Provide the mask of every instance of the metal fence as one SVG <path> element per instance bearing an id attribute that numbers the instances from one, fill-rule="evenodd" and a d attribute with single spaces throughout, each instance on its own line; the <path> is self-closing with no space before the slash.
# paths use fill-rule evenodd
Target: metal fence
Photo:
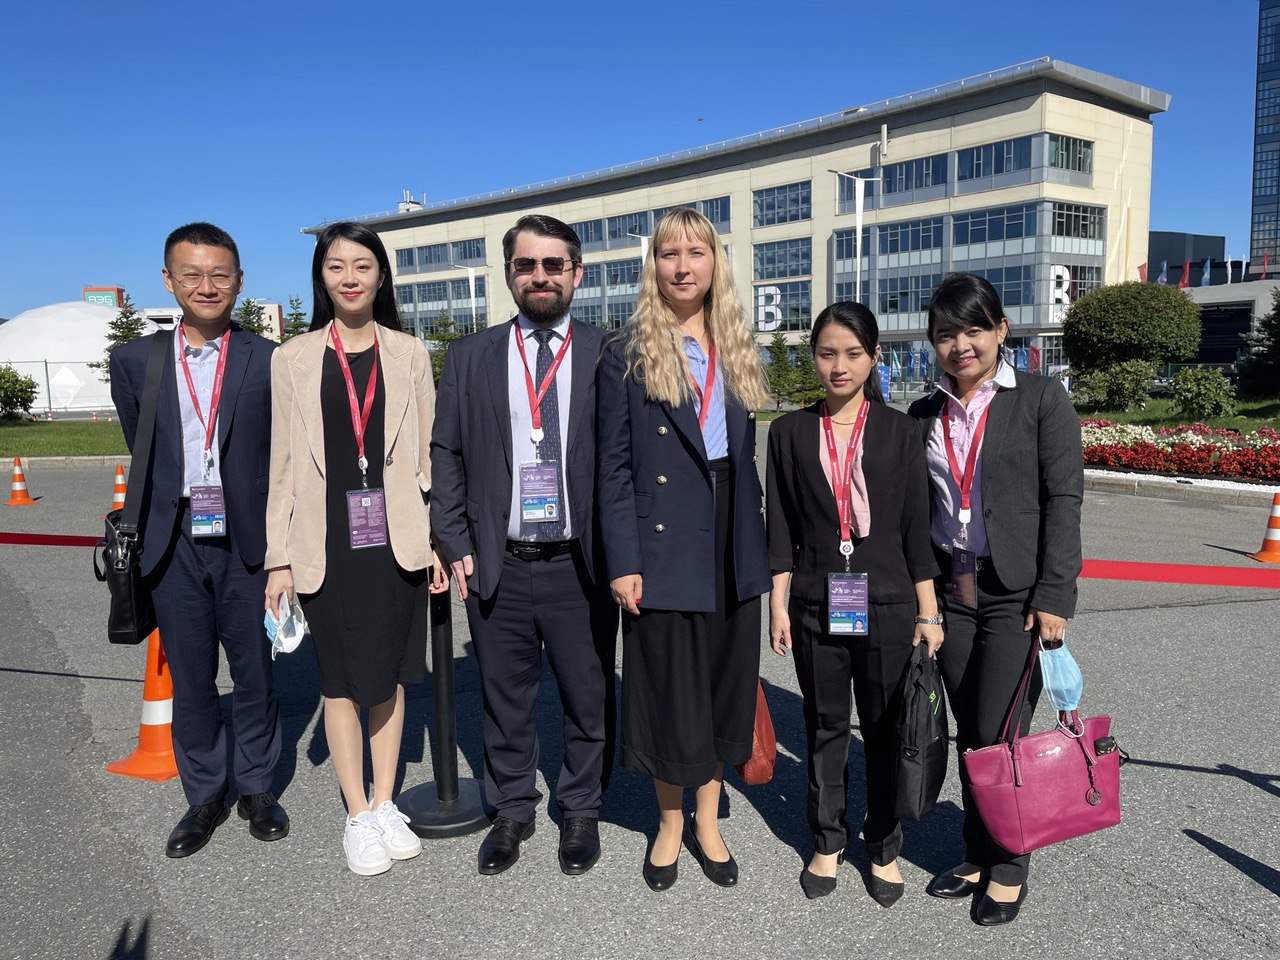
<path id="1" fill-rule="evenodd" d="M 9 361 L 4 364 L 35 380 L 38 388 L 36 401 L 31 412 L 52 414 L 112 409 L 109 384 L 102 380 L 105 371 L 92 368 L 89 364 L 98 361 L 69 361 L 38 360 L 34 361 Z"/>

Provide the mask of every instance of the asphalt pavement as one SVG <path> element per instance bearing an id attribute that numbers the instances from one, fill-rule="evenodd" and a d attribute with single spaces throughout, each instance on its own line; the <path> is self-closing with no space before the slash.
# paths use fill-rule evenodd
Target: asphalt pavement
<path id="1" fill-rule="evenodd" d="M 373 879 L 349 873 L 341 849 L 343 812 L 323 733 L 313 656 L 307 644 L 274 665 L 284 716 L 285 751 L 276 782 L 294 824 L 289 838 L 269 845 L 253 840 L 234 812 L 204 851 L 183 861 L 163 857 L 164 838 L 186 806 L 177 779 L 160 784 L 107 774 L 103 766 L 133 750 L 141 704 L 142 648 L 111 647 L 105 640 L 106 591 L 92 579 L 89 549 L 0 545 L 0 764 L 8 798 L 0 814 L 0 958 L 346 958 L 916 957 L 1271 958 L 1280 953 L 1280 754 L 1277 744 L 1279 671 L 1271 649 L 1280 633 L 1280 593 L 1271 590 L 1084 580 L 1068 639 L 1085 675 L 1084 712 L 1110 712 L 1114 733 L 1133 759 L 1123 770 L 1122 825 L 1033 855 L 1027 902 L 1017 923 L 997 930 L 973 926 L 964 905 L 926 897 L 928 877 L 962 860 L 955 760 L 938 809 L 920 823 L 907 823 L 902 865 L 908 893 L 889 911 L 869 900 L 859 879 L 867 858 L 855 840 L 836 895 L 806 902 L 796 880 L 809 854 L 802 718 L 793 667 L 764 648 L 761 669 L 780 745 L 775 777 L 768 785 L 745 787 L 730 775 L 722 804 L 722 831 L 743 872 L 737 889 L 714 888 L 684 852 L 675 888 L 655 896 L 639 874 L 656 811 L 647 781 L 616 768 L 602 814 L 603 858 L 586 876 L 566 878 L 556 864 L 557 826 L 544 809 L 518 864 L 500 877 L 479 877 L 474 858 L 481 835 L 425 842 L 424 855 Z M 1088 493 L 1083 514 L 1086 558 L 1251 566 L 1266 523 L 1266 508 Z M 0 508 L 0 530 L 96 534 L 110 498 L 113 467 L 37 469 L 26 475 L 38 507 Z M 453 604 L 461 775 L 481 769 L 479 686 L 462 607 Z M 431 780 L 431 683 L 409 690 L 402 772 L 405 787 Z M 539 712 L 541 789 L 559 773 L 560 748 L 555 685 L 545 672 Z M 860 823 L 863 783 L 857 739 L 850 755 L 850 820 Z"/>

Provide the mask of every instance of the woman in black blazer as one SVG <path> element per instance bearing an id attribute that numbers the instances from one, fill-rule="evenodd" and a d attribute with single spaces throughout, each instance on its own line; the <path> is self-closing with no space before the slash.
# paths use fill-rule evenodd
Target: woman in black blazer
<path id="1" fill-rule="evenodd" d="M 760 642 L 760 595 L 769 588 L 761 489 L 755 463 L 755 409 L 767 402 L 760 359 L 733 286 L 722 243 L 708 219 L 690 208 L 677 208 L 659 220 L 645 261 L 637 310 L 623 331 L 606 349 L 597 372 L 598 422 L 598 509 L 606 568 L 614 598 L 623 609 L 622 765 L 653 777 L 661 821 L 642 873 L 653 890 L 665 889 L 675 882 L 681 836 L 711 881 L 729 887 L 737 881 L 737 866 L 719 834 L 717 818 L 724 765 L 745 761 L 751 753 Z M 682 815 L 683 790 L 696 789 L 696 813 L 685 825 Z"/>
<path id="2" fill-rule="evenodd" d="M 769 559 L 774 578 L 770 598 L 770 637 L 777 655 L 792 649 L 803 698 L 809 761 L 808 817 L 816 852 L 799 879 L 809 899 L 831 894 L 849 835 L 844 821 L 851 714 L 850 683 L 855 692 L 866 767 L 866 813 L 863 829 L 872 867 L 865 881 L 869 895 L 888 908 L 903 894 L 903 881 L 896 860 L 902 841 L 901 823 L 893 816 L 897 689 L 914 646 L 925 641 L 931 656 L 944 640 L 932 582 L 939 569 L 930 546 L 928 480 L 916 423 L 884 404 L 875 370 L 879 355 L 876 318 L 861 304 L 841 301 L 821 312 L 812 327 L 810 344 L 825 400 L 777 419 L 770 427 L 767 468 Z M 829 579 L 847 573 L 866 576 L 866 599 L 841 623 L 828 606 Z"/>
<path id="3" fill-rule="evenodd" d="M 1081 565 L 1080 516 L 1083 488 L 1080 424 L 1066 393 L 1056 380 L 1018 373 L 1001 356 L 1009 325 L 996 291 L 986 279 L 962 273 L 946 277 L 931 299 L 928 332 L 945 375 L 932 395 L 913 404 L 908 413 L 922 421 L 932 492 L 931 532 L 942 570 L 937 589 L 946 621 L 947 642 L 939 658 L 955 721 L 958 753 L 992 744 L 998 736 L 1036 636 L 1059 642 L 1076 605 L 1076 581 Z M 972 802 L 961 766 L 966 862 L 932 879 L 927 892 L 943 899 L 959 899 L 983 889 L 973 919 L 986 926 L 1014 920 L 1026 895 L 1027 855 L 1017 856 L 993 842 Z M 1018 732 L 1025 732 L 1041 689 L 1038 670 L 1019 716 Z"/>

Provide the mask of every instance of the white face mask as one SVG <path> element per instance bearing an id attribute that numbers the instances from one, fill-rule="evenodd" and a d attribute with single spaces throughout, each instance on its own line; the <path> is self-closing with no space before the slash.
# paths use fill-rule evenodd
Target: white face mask
<path id="1" fill-rule="evenodd" d="M 264 614 L 264 625 L 271 647 L 273 661 L 278 653 L 291 653 L 298 647 L 302 639 L 309 631 L 302 609 L 295 597 L 291 603 L 286 593 L 281 593 L 278 610 L 275 616 L 270 613 Z"/>

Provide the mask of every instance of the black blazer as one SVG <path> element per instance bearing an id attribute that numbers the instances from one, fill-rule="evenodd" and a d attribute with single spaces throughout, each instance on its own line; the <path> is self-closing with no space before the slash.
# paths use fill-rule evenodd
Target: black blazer
<path id="1" fill-rule="evenodd" d="M 690 402 L 675 408 L 648 400 L 634 376 L 624 378 L 625 358 L 623 342 L 616 337 L 606 348 L 597 371 L 599 468 L 597 501 L 604 538 L 605 569 L 609 580 L 634 573 L 643 575 L 642 608 L 710 613 L 716 609 L 714 585 L 714 503 L 713 482 L 695 407 Z M 766 592 L 770 585 L 763 517 L 763 498 L 755 461 L 755 416 L 726 394 L 726 426 L 733 487 L 732 563 L 740 601 Z"/>
<path id="2" fill-rule="evenodd" d="M 1029 605 L 1058 616 L 1073 617 L 1077 600 L 1077 580 L 1082 564 L 1080 520 L 1083 491 L 1083 459 L 1079 419 L 1065 391 L 1057 380 L 1016 371 L 1016 389 L 999 387 L 990 405 L 980 458 L 983 516 L 992 563 L 1000 582 L 1010 590 L 1030 589 Z M 925 444 L 947 399 L 940 390 L 910 405 L 909 414 L 921 421 Z"/>
<path id="3" fill-rule="evenodd" d="M 870 535 L 855 539 L 850 571 L 868 574 L 870 603 L 915 603 L 915 582 L 933 579 L 939 572 L 929 536 L 929 494 L 927 470 L 917 422 L 881 403 L 870 403 L 863 440 L 863 465 L 871 518 Z M 766 475 L 768 496 L 767 523 L 770 566 L 774 572 L 792 571 L 791 596 L 809 603 L 826 603 L 826 574 L 844 571 L 844 558 L 839 551 L 839 522 L 835 498 L 825 478 L 822 461 L 821 402 L 778 418 L 770 426 Z"/>
<path id="4" fill-rule="evenodd" d="M 265 518 L 270 469 L 271 406 L 270 361 L 277 344 L 232 323 L 218 419 L 218 439 L 223 490 L 232 547 L 247 568 L 263 564 L 266 544 Z M 140 516 L 140 560 L 142 573 L 149 574 L 167 551 L 177 531 L 178 508 L 184 481 L 184 451 L 174 348 L 166 351 L 159 395 L 153 447 Z M 175 338 L 173 331 L 162 331 L 114 347 L 109 360 L 111 393 L 129 449 L 133 452 L 147 361 L 153 337 Z"/>
<path id="5" fill-rule="evenodd" d="M 486 599 L 497 589 L 507 537 L 513 481 L 511 415 L 508 387 L 508 349 L 514 320 L 462 337 L 449 346 L 438 387 L 431 446 L 430 523 L 441 554 L 448 563 L 473 554 L 476 567 L 467 587 Z M 568 418 L 568 433 L 563 458 L 573 531 L 577 533 L 589 571 L 598 580 L 599 539 L 594 507 L 596 445 L 595 426 L 595 366 L 606 335 L 594 325 L 572 319 L 572 384 Z"/>

